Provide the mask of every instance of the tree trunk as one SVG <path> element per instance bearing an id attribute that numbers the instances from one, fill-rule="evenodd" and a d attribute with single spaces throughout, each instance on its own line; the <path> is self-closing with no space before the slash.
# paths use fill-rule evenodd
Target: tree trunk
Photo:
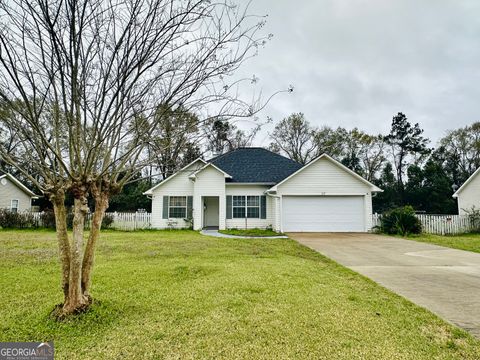
<path id="1" fill-rule="evenodd" d="M 58 192 L 52 199 L 54 209 L 56 229 L 57 238 L 59 250 L 59 255 L 62 268 L 62 288 L 64 295 L 64 302 L 68 298 L 69 288 L 70 259 L 70 247 L 67 230 L 66 214 L 67 214 L 64 201 L 65 201 L 65 194 L 62 192 Z"/>
<path id="2" fill-rule="evenodd" d="M 90 293 L 89 293 L 91 281 L 91 275 L 93 267 L 96 243 L 99 237 L 102 221 L 109 204 L 108 197 L 108 193 L 104 192 L 99 192 L 95 197 L 95 210 L 93 217 L 89 236 L 85 250 L 82 269 L 82 291 L 85 296 L 90 297 Z"/>
<path id="3" fill-rule="evenodd" d="M 70 267 L 69 278 L 68 295 L 66 300 L 63 305 L 63 315 L 71 314 L 80 311 L 88 306 L 90 302 L 89 298 L 83 295 L 81 287 L 82 258 L 85 218 L 88 211 L 86 196 L 82 196 L 74 199 L 74 205 L 73 232 L 70 253 Z"/>

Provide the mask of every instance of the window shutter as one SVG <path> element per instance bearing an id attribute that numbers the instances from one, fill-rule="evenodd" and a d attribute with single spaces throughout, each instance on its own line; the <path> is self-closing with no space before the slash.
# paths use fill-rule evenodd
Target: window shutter
<path id="1" fill-rule="evenodd" d="M 226 196 L 226 218 L 228 219 L 232 219 L 232 196 L 230 195 L 228 196 Z"/>
<path id="2" fill-rule="evenodd" d="M 187 196 L 187 219 L 192 219 L 193 217 L 193 196 Z"/>
<path id="3" fill-rule="evenodd" d="M 260 202 L 261 210 L 260 208 L 261 215 L 261 219 L 266 219 L 266 196 L 261 196 L 260 198 Z"/>
<path id="4" fill-rule="evenodd" d="M 163 214 L 162 218 L 164 219 L 168 219 L 169 215 L 168 213 L 169 209 L 169 196 L 163 196 Z"/>

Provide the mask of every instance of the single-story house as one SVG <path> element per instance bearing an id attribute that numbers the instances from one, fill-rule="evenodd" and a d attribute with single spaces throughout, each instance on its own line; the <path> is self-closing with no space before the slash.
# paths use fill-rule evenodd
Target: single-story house
<path id="1" fill-rule="evenodd" d="M 7 209 L 11 211 L 16 212 L 30 211 L 32 204 L 32 199 L 38 198 L 38 196 L 24 185 L 17 179 L 12 175 L 8 173 L 0 175 L 0 208 Z"/>
<path id="2" fill-rule="evenodd" d="M 453 195 L 454 198 L 457 198 L 458 210 L 459 215 L 466 215 L 468 211 L 472 210 L 473 207 L 477 210 L 480 210 L 480 179 L 478 176 L 480 172 L 480 167 L 471 175 Z"/>
<path id="3" fill-rule="evenodd" d="M 283 232 L 365 232 L 370 230 L 372 225 L 372 194 L 383 191 L 326 154 L 321 155 L 304 166 L 287 158 L 263 148 L 239 148 L 209 160 L 197 159 L 144 193 L 152 198 L 152 227 L 157 228 L 183 228 L 192 226 L 196 231 L 205 228 L 239 228 L 271 228 Z"/>

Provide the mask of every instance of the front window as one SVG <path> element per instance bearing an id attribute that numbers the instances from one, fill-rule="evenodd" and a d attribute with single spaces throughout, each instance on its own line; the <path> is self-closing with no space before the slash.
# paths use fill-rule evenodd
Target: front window
<path id="1" fill-rule="evenodd" d="M 232 218 L 260 218 L 260 196 L 232 196 Z"/>
<path id="2" fill-rule="evenodd" d="M 247 199 L 247 217 L 250 218 L 259 218 L 260 216 L 260 197 L 258 196 L 248 196 Z"/>
<path id="3" fill-rule="evenodd" d="M 232 201 L 233 218 L 245 218 L 245 214 L 246 198 L 245 196 L 233 196 Z"/>
<path id="4" fill-rule="evenodd" d="M 18 211 L 19 204 L 19 200 L 11 200 L 11 211 L 15 213 L 19 212 Z"/>
<path id="5" fill-rule="evenodd" d="M 187 210 L 187 200 L 186 196 L 172 196 L 170 197 L 169 198 L 169 218 L 186 218 Z"/>

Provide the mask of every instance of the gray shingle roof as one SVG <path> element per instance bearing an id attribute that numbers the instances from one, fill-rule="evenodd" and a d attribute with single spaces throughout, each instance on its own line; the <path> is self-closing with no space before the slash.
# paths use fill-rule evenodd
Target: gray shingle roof
<path id="1" fill-rule="evenodd" d="M 232 176 L 232 179 L 227 179 L 228 182 L 245 183 L 268 183 L 275 184 L 281 181 L 302 167 L 302 165 L 294 161 L 263 148 L 250 147 L 252 148 L 239 148 L 214 158 L 208 161 Z"/>

